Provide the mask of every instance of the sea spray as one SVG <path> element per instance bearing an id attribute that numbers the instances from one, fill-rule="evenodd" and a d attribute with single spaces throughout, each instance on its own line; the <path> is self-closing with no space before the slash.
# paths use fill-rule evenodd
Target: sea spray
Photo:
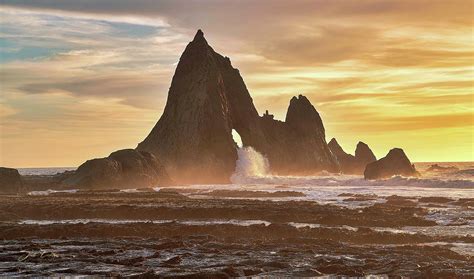
<path id="1" fill-rule="evenodd" d="M 267 158 L 261 154 L 251 147 L 245 147 L 237 149 L 238 155 L 238 159 L 236 163 L 236 168 L 234 173 L 231 177 L 231 181 L 235 184 L 244 183 L 250 181 L 255 178 L 267 176 L 269 173 L 269 163 Z"/>

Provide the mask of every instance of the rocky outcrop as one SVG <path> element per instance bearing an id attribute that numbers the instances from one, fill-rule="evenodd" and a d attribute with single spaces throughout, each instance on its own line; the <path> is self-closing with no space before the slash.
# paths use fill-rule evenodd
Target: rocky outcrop
<path id="1" fill-rule="evenodd" d="M 353 172 L 354 167 L 355 163 L 355 158 L 353 155 L 346 153 L 343 149 L 339 144 L 335 138 L 332 138 L 329 143 L 328 145 L 331 151 L 335 156 L 340 165 L 341 172 L 347 174 L 352 174 Z"/>
<path id="2" fill-rule="evenodd" d="M 362 174 L 366 168 L 367 164 L 374 162 L 377 160 L 374 154 L 367 144 L 363 142 L 358 142 L 355 152 L 355 159 L 357 163 L 356 169 L 357 173 L 358 173 Z"/>
<path id="3" fill-rule="evenodd" d="M 260 126 L 264 137 L 262 141 L 255 142 L 252 146 L 262 153 L 269 159 L 271 171 L 281 175 L 309 175 L 324 170 L 335 172 L 339 172 L 339 166 L 335 157 L 330 151 L 325 139 L 325 130 L 320 116 L 314 107 L 305 96 L 300 95 L 297 97 L 293 97 L 290 101 L 285 121 L 286 122 L 275 120 L 267 114 L 260 118 Z"/>
<path id="4" fill-rule="evenodd" d="M 0 167 L 0 194 L 16 194 L 22 191 L 23 191 L 23 183 L 20 175 L 17 169 L 10 168 Z"/>
<path id="5" fill-rule="evenodd" d="M 328 145 L 331 151 L 336 157 L 339 163 L 341 168 L 341 172 L 347 174 L 358 174 L 362 175 L 367 165 L 372 162 L 376 161 L 376 157 L 368 146 L 368 145 L 362 142 L 358 142 L 355 152 L 355 156 L 347 153 L 344 151 L 335 138 L 332 138 Z"/>
<path id="6" fill-rule="evenodd" d="M 188 45 L 181 57 L 171 84 L 166 105 L 162 116 L 145 140 L 138 145 L 137 149 L 152 153 L 160 159 L 173 179 L 181 183 L 227 183 L 235 168 L 238 153 L 232 135 L 233 128 L 239 133 L 244 146 L 251 146 L 269 159 L 271 170 L 278 173 L 313 173 L 321 170 L 338 171 L 338 164 L 326 144 L 324 128 L 318 113 L 304 96 L 292 98 L 285 123 L 268 116 L 260 117 L 253 103 L 252 99 L 238 70 L 232 67 L 230 59 L 215 52 L 208 44 L 204 37 L 203 33 L 199 30 L 192 41 Z"/>
<path id="7" fill-rule="evenodd" d="M 83 189 L 108 189 L 113 188 L 117 189 L 136 188 L 142 188 L 168 184 L 171 182 L 163 166 L 157 158 L 152 153 L 131 149 L 125 149 L 114 152 L 106 158 L 91 159 L 83 164 L 69 177 L 62 182 L 66 185 Z"/>
<path id="8" fill-rule="evenodd" d="M 419 174 L 402 149 L 398 148 L 394 148 L 383 158 L 380 159 L 367 165 L 364 174 L 364 179 L 380 179 L 387 178 L 391 177 L 395 175 L 399 175 L 408 177 L 411 176 L 419 176 Z"/>

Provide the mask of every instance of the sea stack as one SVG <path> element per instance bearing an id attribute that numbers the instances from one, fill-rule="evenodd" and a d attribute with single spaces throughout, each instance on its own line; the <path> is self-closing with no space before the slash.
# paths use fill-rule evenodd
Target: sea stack
<path id="1" fill-rule="evenodd" d="M 410 161 L 402 149 L 398 148 L 395 148 L 390 150 L 388 154 L 383 158 L 382 158 L 377 161 L 368 164 L 364 172 L 364 179 L 380 179 L 387 178 L 391 177 L 395 175 L 408 176 L 418 176 L 420 175 L 416 170 L 414 166 Z"/>
<path id="2" fill-rule="evenodd" d="M 355 162 L 355 158 L 353 155 L 346 153 L 340 145 L 335 138 L 332 138 L 329 143 L 328 145 L 331 151 L 337 159 L 340 165 L 341 172 L 347 174 L 352 174 L 353 172 Z"/>
<path id="3" fill-rule="evenodd" d="M 232 66 L 230 59 L 215 52 L 208 44 L 200 29 L 186 48 L 180 59 L 169 90 L 167 102 L 163 114 L 148 136 L 137 146 L 137 150 L 151 152 L 162 162 L 172 179 L 179 183 L 228 183 L 235 168 L 237 153 L 231 130 L 235 129 L 241 137 L 244 146 L 251 146 L 269 159 L 272 172 L 283 174 L 293 174 L 314 173 L 320 170 L 339 171 L 338 163 L 326 144 L 324 128 L 320 116 L 305 96 L 292 97 L 285 122 L 275 120 L 267 116 L 260 117 L 239 71 Z"/>
<path id="4" fill-rule="evenodd" d="M 336 157 L 341 167 L 341 172 L 345 174 L 356 174 L 361 175 L 363 174 L 367 164 L 376 161 L 376 158 L 374 154 L 367 144 L 360 142 L 357 145 L 355 152 L 355 156 L 347 153 L 344 151 L 335 138 L 332 138 L 328 145 L 331 151 Z"/>
<path id="5" fill-rule="evenodd" d="M 374 154 L 367 144 L 364 144 L 366 143 L 359 141 L 356 147 L 355 154 L 355 159 L 357 163 L 356 170 L 356 172 L 362 174 L 366 168 L 367 164 L 374 162 L 377 160 Z"/>

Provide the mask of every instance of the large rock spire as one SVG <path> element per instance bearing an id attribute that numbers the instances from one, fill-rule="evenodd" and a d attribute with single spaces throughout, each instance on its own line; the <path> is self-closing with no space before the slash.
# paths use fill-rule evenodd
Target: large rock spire
<path id="1" fill-rule="evenodd" d="M 208 44 L 202 31 L 198 30 L 192 42 L 189 43 L 181 57 L 172 81 L 163 115 L 145 140 L 138 145 L 137 149 L 150 152 L 156 155 L 165 166 L 173 180 L 183 183 L 207 183 L 228 182 L 231 175 L 234 170 L 237 157 L 236 147 L 231 134 L 233 128 L 241 135 L 244 146 L 251 146 L 268 157 L 271 165 L 273 171 L 290 170 L 303 168 L 304 172 L 328 169 L 337 170 L 337 163 L 328 148 L 324 138 L 324 128 L 318 113 L 305 97 L 301 96 L 291 101 L 286 122 L 265 119 L 259 116 L 252 99 L 238 70 L 232 67 L 230 59 L 215 52 Z M 296 155 L 301 154 L 301 158 Z"/>

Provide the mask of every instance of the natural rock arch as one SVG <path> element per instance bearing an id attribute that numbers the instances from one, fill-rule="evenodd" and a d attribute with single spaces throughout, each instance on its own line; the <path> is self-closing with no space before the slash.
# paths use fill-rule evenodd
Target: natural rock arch
<path id="1" fill-rule="evenodd" d="M 320 116 L 306 97 L 300 96 L 291 99 L 286 121 L 276 121 L 268 113 L 260 118 L 252 99 L 238 70 L 232 67 L 230 59 L 215 52 L 208 44 L 204 37 L 203 33 L 199 30 L 192 41 L 188 45 L 181 57 L 171 84 L 166 105 L 162 116 L 145 140 L 138 145 L 137 149 L 153 153 L 162 161 L 170 175 L 176 181 L 182 183 L 227 183 L 236 166 L 237 154 L 231 132 L 234 128 L 241 137 L 244 146 L 251 146 L 268 157 L 274 172 L 288 174 L 305 174 L 323 170 L 338 171 L 338 163 L 326 145 L 324 128 Z"/>

